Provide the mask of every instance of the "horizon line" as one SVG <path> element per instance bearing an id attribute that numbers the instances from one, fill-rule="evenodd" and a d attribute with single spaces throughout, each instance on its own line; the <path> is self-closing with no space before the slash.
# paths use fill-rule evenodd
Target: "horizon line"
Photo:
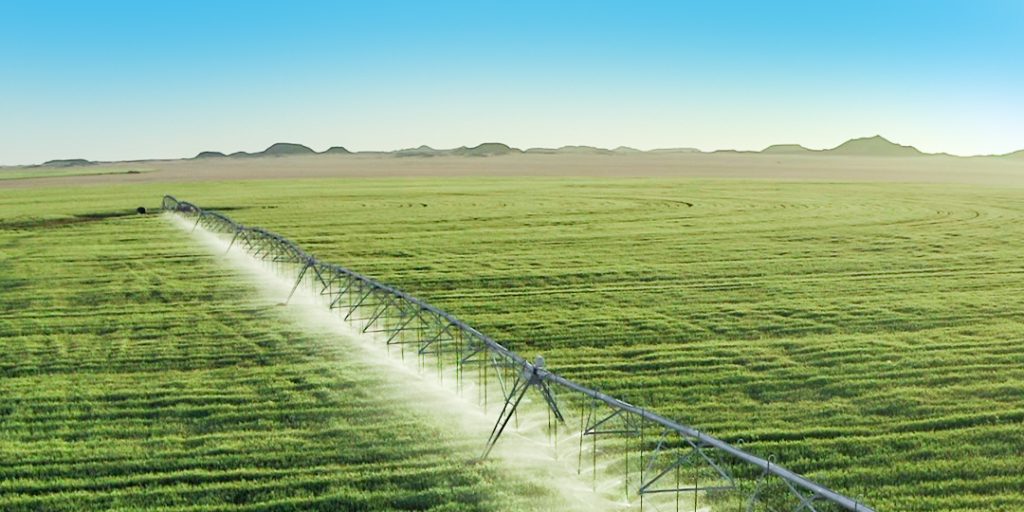
<path id="1" fill-rule="evenodd" d="M 318 151 L 303 143 L 282 141 L 273 143 L 261 150 L 251 151 L 238 150 L 229 153 L 216 150 L 201 150 L 190 156 L 166 157 L 152 157 L 112 160 L 93 160 L 77 157 L 55 158 L 36 163 L 9 164 L 0 162 L 0 167 L 28 167 L 41 166 L 53 163 L 80 161 L 90 164 L 185 160 L 197 159 L 204 154 L 211 154 L 208 158 L 240 158 L 258 156 L 277 145 L 287 145 L 305 148 L 310 151 L 306 155 L 323 155 L 332 149 L 340 148 L 353 155 L 364 154 L 395 154 L 405 151 L 426 150 L 442 152 L 477 149 L 485 145 L 501 145 L 513 151 L 525 153 L 535 150 L 556 151 L 575 148 L 612 152 L 630 152 L 649 153 L 661 151 L 670 151 L 691 152 L 704 154 L 729 153 L 763 154 L 766 150 L 776 147 L 791 147 L 797 151 L 805 151 L 809 154 L 823 153 L 835 150 L 850 142 L 863 140 L 878 139 L 890 145 L 889 147 L 915 151 L 921 156 L 946 156 L 962 158 L 987 157 L 1000 157 L 1012 155 L 1024 151 L 1024 149 L 1011 150 L 1004 153 L 957 154 L 946 152 L 929 153 L 919 150 L 916 146 L 900 144 L 879 134 L 870 136 L 852 137 L 833 147 L 814 148 L 798 143 L 778 143 L 767 145 L 760 149 L 745 149 L 727 148 L 707 149 L 696 146 L 651 147 L 647 150 L 632 146 L 620 145 L 613 148 L 582 144 L 571 144 L 556 146 L 535 146 L 521 148 L 499 141 L 484 141 L 472 146 L 465 145 L 448 148 L 436 148 L 426 144 L 412 147 L 403 147 L 392 149 L 354 149 L 341 145 L 332 145 Z"/>

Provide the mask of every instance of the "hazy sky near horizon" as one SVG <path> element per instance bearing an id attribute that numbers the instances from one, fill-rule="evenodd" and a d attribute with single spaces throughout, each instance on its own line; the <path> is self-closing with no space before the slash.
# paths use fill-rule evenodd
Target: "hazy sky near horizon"
<path id="1" fill-rule="evenodd" d="M 445 148 L 497 140 L 519 147 L 572 145 L 760 149 L 773 143 L 800 143 L 813 148 L 831 147 L 853 137 L 878 134 L 929 151 L 968 154 L 1002 153 L 1024 148 L 1024 0 L 929 1 L 518 2 L 270 2 L 184 1 L 148 2 L 12 0 L 0 4 L 0 164 L 28 164 L 56 158 L 121 159 L 187 157 L 203 150 L 260 150 L 277 141 L 300 142 L 320 151 L 336 144 L 355 150 L 391 149 L 424 145 Z"/>

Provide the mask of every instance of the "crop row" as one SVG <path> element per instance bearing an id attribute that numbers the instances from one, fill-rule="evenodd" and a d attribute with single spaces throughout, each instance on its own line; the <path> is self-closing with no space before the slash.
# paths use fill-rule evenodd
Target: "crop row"
<path id="1" fill-rule="evenodd" d="M 456 510 L 535 509 L 528 498 L 550 492 L 524 480 L 499 475 L 491 465 L 467 465 L 466 460 L 479 453 L 480 441 L 454 438 L 440 424 L 406 407 L 395 384 L 373 368 L 347 357 L 343 344 L 314 336 L 283 316 L 280 309 L 159 216 L 130 216 L 71 223 L 35 223 L 69 205 L 42 202 L 11 220 L 0 216 L 0 266 L 5 284 L 0 302 L 0 508 L 5 511 L 116 509 L 201 510 Z"/>
<path id="2" fill-rule="evenodd" d="M 312 253 L 395 285 L 449 311 L 527 357 L 542 352 L 551 368 L 586 384 L 736 442 L 842 492 L 861 497 L 880 510 L 1013 510 L 1024 508 L 1024 400 L 1024 329 L 1016 299 L 1024 290 L 1018 256 L 1024 236 L 1024 194 L 1017 190 L 926 185 L 594 180 L 508 180 L 420 181 L 414 185 L 386 181 L 290 183 L 272 190 L 253 185 L 243 201 L 226 188 L 176 192 L 199 205 L 232 204 L 232 218 L 284 234 Z M 406 202 L 427 205 L 416 209 L 395 207 Z"/>

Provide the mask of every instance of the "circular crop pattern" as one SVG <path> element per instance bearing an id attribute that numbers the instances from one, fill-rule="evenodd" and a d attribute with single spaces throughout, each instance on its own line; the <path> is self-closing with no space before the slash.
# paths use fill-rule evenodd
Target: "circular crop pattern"
<path id="1" fill-rule="evenodd" d="M 742 437 L 753 452 L 775 455 L 791 468 L 859 495 L 880 510 L 966 509 L 984 501 L 978 493 L 990 481 L 1010 482 L 1002 496 L 1023 506 L 1024 482 L 1010 453 L 1021 453 L 1019 398 L 1024 392 L 1018 298 L 1024 290 L 1019 257 L 1024 196 L 1017 191 L 931 185 L 618 180 L 520 183 L 506 181 L 417 187 L 396 197 L 370 186 L 314 205 L 331 213 L 312 215 L 302 206 L 253 220 L 317 245 L 312 252 L 401 287 L 448 310 L 524 355 L 542 353 L 554 370 L 729 439 Z M 398 203 L 430 205 L 419 209 L 389 207 Z"/>

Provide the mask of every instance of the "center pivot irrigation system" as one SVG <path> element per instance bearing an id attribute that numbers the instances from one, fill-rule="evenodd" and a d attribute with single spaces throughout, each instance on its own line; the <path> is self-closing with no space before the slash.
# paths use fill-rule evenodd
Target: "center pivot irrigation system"
<path id="1" fill-rule="evenodd" d="M 518 423 L 525 407 L 544 408 L 547 413 L 546 435 L 558 451 L 559 429 L 573 434 L 570 448 L 581 478 L 591 477 L 596 491 L 608 493 L 607 474 L 616 475 L 611 486 L 618 497 L 657 510 L 703 507 L 714 510 L 819 512 L 843 510 L 873 512 L 872 508 L 778 465 L 770 457 L 762 458 L 698 430 L 567 379 L 547 369 L 540 356 L 532 363 L 452 315 L 408 294 L 343 267 L 320 261 L 286 238 L 260 228 L 244 226 L 219 213 L 165 195 L 162 209 L 190 220 L 210 232 L 232 238 L 229 248 L 237 245 L 295 282 L 288 300 L 304 282 L 348 322 L 405 354 L 414 350 L 422 367 L 434 367 L 442 378 L 452 375 L 461 391 L 471 382 L 485 411 L 492 405 L 499 413 L 481 454 L 486 458 L 513 420 Z"/>

